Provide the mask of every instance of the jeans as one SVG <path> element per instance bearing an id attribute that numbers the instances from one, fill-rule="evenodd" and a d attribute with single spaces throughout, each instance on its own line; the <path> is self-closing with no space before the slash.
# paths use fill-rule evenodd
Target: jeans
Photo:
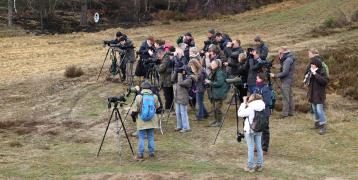
<path id="1" fill-rule="evenodd" d="M 256 86 L 254 85 L 252 86 L 248 86 L 248 91 L 251 95 L 252 94 L 255 92 Z"/>
<path id="2" fill-rule="evenodd" d="M 155 149 L 154 136 L 154 128 L 149 129 L 139 130 L 138 135 L 138 155 L 143 156 L 144 152 L 144 147 L 145 141 L 144 143 L 146 136 L 148 140 L 148 149 L 150 154 L 154 154 Z"/>
<path id="3" fill-rule="evenodd" d="M 282 86 L 282 91 L 281 93 L 283 97 L 282 98 L 282 116 L 284 116 L 293 115 L 294 109 L 294 101 L 293 96 L 292 85 L 283 83 Z"/>
<path id="4" fill-rule="evenodd" d="M 314 113 L 315 121 L 315 122 L 319 122 L 319 125 L 322 125 L 326 123 L 326 118 L 324 110 L 324 105 L 322 104 L 312 104 L 312 108 Z"/>
<path id="5" fill-rule="evenodd" d="M 175 108 L 177 124 L 177 128 L 179 129 L 183 129 L 188 130 L 190 129 L 187 110 L 187 105 L 183 105 L 178 103 L 175 103 Z"/>
<path id="6" fill-rule="evenodd" d="M 204 102 L 204 92 L 197 92 L 196 94 L 196 98 L 198 107 L 198 111 L 196 115 L 197 118 L 200 119 L 204 118 L 208 116 L 208 113 L 205 107 Z"/>
<path id="7" fill-rule="evenodd" d="M 264 161 L 263 158 L 263 152 L 261 144 L 262 132 L 256 132 L 254 133 L 245 133 L 245 139 L 247 143 L 248 149 L 248 158 L 247 167 L 251 169 L 252 169 L 255 167 L 254 160 L 254 147 L 256 144 L 257 154 L 257 158 L 256 165 L 259 166 L 263 166 Z"/>

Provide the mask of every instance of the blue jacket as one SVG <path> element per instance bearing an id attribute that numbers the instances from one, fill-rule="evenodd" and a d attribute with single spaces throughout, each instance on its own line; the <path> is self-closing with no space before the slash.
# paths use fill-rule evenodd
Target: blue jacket
<path id="1" fill-rule="evenodd" d="M 269 117 L 270 115 L 270 107 L 269 107 L 271 100 L 272 91 L 270 87 L 266 84 L 261 84 L 263 85 L 256 86 L 255 93 L 261 94 L 263 98 L 263 100 L 265 104 L 265 113 L 266 117 Z"/>
<path id="2" fill-rule="evenodd" d="M 143 59 L 149 59 L 151 57 L 148 52 L 152 47 L 149 46 L 147 42 L 148 41 L 144 41 L 141 46 L 139 50 L 140 54 L 140 58 Z"/>

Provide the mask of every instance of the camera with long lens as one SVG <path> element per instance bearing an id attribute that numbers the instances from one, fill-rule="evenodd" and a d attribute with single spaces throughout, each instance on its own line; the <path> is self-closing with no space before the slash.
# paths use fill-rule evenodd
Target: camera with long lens
<path id="1" fill-rule="evenodd" d="M 242 139 L 246 138 L 245 137 L 245 135 L 243 133 L 239 132 L 237 132 L 237 138 L 236 138 L 239 143 L 243 140 Z"/>
<path id="2" fill-rule="evenodd" d="M 127 100 L 126 99 L 124 95 L 119 95 L 121 96 L 114 96 L 108 97 L 108 106 L 109 110 L 111 108 L 111 104 L 113 103 L 115 107 L 119 104 L 117 103 L 123 103 Z"/>
<path id="3" fill-rule="evenodd" d="M 309 86 L 310 84 L 310 80 L 312 76 L 312 74 L 313 73 L 309 72 L 305 75 L 303 82 L 305 86 Z"/>

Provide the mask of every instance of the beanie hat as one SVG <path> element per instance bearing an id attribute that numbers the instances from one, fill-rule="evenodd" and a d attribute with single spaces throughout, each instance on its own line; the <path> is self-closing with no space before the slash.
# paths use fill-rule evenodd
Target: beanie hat
<path id="1" fill-rule="evenodd" d="M 216 34 L 215 29 L 210 29 L 209 28 L 208 33 L 215 34 L 215 32 Z"/>
<path id="2" fill-rule="evenodd" d="M 322 67 L 322 62 L 317 58 L 313 57 L 312 59 L 311 57 L 310 64 L 314 64 L 315 65 L 319 68 Z"/>
<path id="3" fill-rule="evenodd" d="M 150 89 L 151 87 L 151 85 L 149 81 L 145 81 L 141 83 L 141 88 L 144 89 Z"/>

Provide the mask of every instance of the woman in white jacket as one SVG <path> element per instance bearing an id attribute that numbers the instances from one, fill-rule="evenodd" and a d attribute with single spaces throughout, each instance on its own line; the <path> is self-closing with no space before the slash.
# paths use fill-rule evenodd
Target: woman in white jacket
<path id="1" fill-rule="evenodd" d="M 238 111 L 238 116 L 241 117 L 245 117 L 244 128 L 245 139 L 247 143 L 248 147 L 248 161 L 247 166 L 244 170 L 248 172 L 262 171 L 263 167 L 263 153 L 261 143 L 262 132 L 255 132 L 251 129 L 250 125 L 250 123 L 251 125 L 255 115 L 255 111 L 261 111 L 265 109 L 265 104 L 263 100 L 262 101 L 262 96 L 258 94 L 252 94 L 247 101 L 247 97 L 243 97 L 244 101 L 240 106 L 239 110 Z M 257 158 L 256 165 L 255 167 L 254 160 L 254 147 L 256 144 L 257 154 Z"/>

